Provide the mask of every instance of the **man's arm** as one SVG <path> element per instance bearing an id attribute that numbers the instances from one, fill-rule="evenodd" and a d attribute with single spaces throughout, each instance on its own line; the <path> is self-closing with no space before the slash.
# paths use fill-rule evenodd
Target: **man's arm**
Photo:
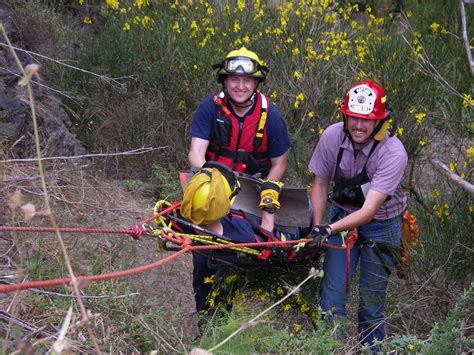
<path id="1" fill-rule="evenodd" d="M 285 173 L 287 166 L 288 152 L 285 153 L 278 157 L 274 158 L 270 158 L 271 162 L 271 167 L 267 177 L 268 180 L 281 181 Z M 264 211 L 262 211 L 262 218 L 261 227 L 269 231 L 273 231 L 274 227 L 274 215 Z"/>
<path id="2" fill-rule="evenodd" d="M 333 234 L 336 233 L 354 228 L 367 223 L 371 221 L 377 211 L 386 199 L 388 195 L 373 190 L 369 190 L 367 197 L 362 208 L 352 213 L 330 225 Z"/>
<path id="3" fill-rule="evenodd" d="M 284 175 L 287 168 L 288 152 L 285 152 L 285 153 L 275 158 L 270 158 L 271 163 L 271 167 L 267 177 L 268 180 L 281 181 L 282 181 Z"/>
<path id="4" fill-rule="evenodd" d="M 201 168 L 204 164 L 206 162 L 205 157 L 206 152 L 209 145 L 209 141 L 201 138 L 193 137 L 192 136 L 190 149 L 188 155 L 188 161 L 191 168 L 194 167 Z"/>
<path id="5" fill-rule="evenodd" d="M 321 224 L 323 220 L 326 208 L 329 180 L 323 179 L 317 176 L 315 176 L 312 186 L 310 196 L 312 208 L 312 224 L 313 226 Z"/>

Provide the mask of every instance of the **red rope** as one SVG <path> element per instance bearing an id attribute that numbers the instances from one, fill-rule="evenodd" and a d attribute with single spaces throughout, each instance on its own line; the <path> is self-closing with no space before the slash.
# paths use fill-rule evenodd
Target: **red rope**
<path id="1" fill-rule="evenodd" d="M 166 263 L 191 250 L 192 246 L 185 246 L 183 249 L 174 254 L 151 264 L 116 272 L 89 276 L 80 276 L 76 277 L 77 281 L 98 281 L 127 276 L 141 272 L 146 271 Z M 0 285 L 0 293 L 5 293 L 17 291 L 32 288 L 41 288 L 68 284 L 71 282 L 71 278 L 66 278 L 62 279 L 58 279 L 39 281 L 26 282 L 7 285 Z"/>
<path id="2" fill-rule="evenodd" d="M 142 228 L 142 225 L 149 223 L 155 219 L 160 217 L 161 215 L 169 213 L 178 207 L 180 203 L 173 203 L 173 204 L 159 213 L 146 219 L 139 224 L 133 226 L 127 229 L 107 229 L 87 228 L 83 228 L 41 227 L 13 226 L 0 226 L 0 231 L 13 231 L 36 232 L 45 232 L 54 233 L 58 231 L 65 233 L 80 233 L 103 234 L 127 234 L 131 236 L 135 239 L 139 239 L 140 237 L 149 232 Z"/>
<path id="3" fill-rule="evenodd" d="M 166 263 L 189 251 L 196 250 L 224 249 L 244 247 L 287 245 L 310 242 L 311 238 L 297 240 L 243 243 L 238 243 L 219 245 L 210 245 L 192 246 L 192 241 L 188 238 L 184 238 L 172 230 L 167 230 L 172 236 L 163 233 L 161 236 L 174 243 L 181 246 L 182 249 L 178 252 L 154 263 L 126 270 L 111 273 L 87 276 L 80 276 L 76 277 L 77 281 L 97 281 L 126 276 L 149 270 Z M 35 227 L 22 227 L 0 226 L 0 231 L 52 232 L 91 233 L 116 234 L 129 234 L 135 239 L 139 239 L 143 234 L 150 233 L 142 228 L 142 224 L 146 224 L 154 220 L 164 214 L 170 213 L 180 205 L 179 201 L 174 203 L 156 215 L 148 218 L 141 223 L 125 230 L 109 229 L 73 228 Z M 32 288 L 50 287 L 67 284 L 71 283 L 71 278 L 66 278 L 62 279 L 58 279 L 26 282 L 7 285 L 0 285 L 0 293 L 7 293 Z M 346 246 L 337 246 L 324 243 L 323 246 L 334 249 L 341 250 L 346 250 L 346 290 L 349 291 L 349 274 L 350 252 L 357 239 L 357 231 L 351 231 L 346 242 Z"/>
<path id="4" fill-rule="evenodd" d="M 358 234 L 356 229 L 353 230 L 352 230 L 348 233 L 348 237 L 346 241 L 346 273 L 345 288 L 347 294 L 350 290 L 350 254 L 352 249 L 358 238 Z"/>

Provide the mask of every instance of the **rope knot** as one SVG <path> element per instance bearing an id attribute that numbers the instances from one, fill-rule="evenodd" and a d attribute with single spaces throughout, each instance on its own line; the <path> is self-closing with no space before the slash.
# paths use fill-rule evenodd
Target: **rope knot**
<path id="1" fill-rule="evenodd" d="M 183 238 L 183 243 L 182 241 L 181 248 L 184 249 L 186 247 L 191 245 L 192 244 L 192 240 L 189 238 Z"/>
<path id="2" fill-rule="evenodd" d="M 146 232 L 142 227 L 141 225 L 136 225 L 132 227 L 126 232 L 133 238 L 133 239 L 138 240 L 142 235 L 146 233 Z"/>

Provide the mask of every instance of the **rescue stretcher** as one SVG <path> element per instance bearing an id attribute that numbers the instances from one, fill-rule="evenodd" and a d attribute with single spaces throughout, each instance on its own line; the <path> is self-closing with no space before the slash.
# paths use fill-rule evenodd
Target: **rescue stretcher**
<path id="1" fill-rule="evenodd" d="M 195 246 L 202 245 L 203 249 L 197 251 L 207 256 L 209 266 L 217 268 L 227 266 L 245 269 L 254 269 L 295 264 L 305 264 L 309 262 L 318 260 L 324 252 L 325 248 L 308 248 L 304 241 L 300 242 L 308 232 L 311 224 L 311 210 L 307 190 L 303 188 L 283 187 L 280 196 L 281 208 L 275 214 L 275 229 L 273 233 L 262 229 L 260 225 L 260 219 L 261 211 L 258 207 L 261 183 L 259 179 L 240 173 L 237 177 L 240 183 L 240 190 L 232 206 L 230 213 L 233 217 L 245 218 L 251 225 L 255 235 L 255 243 L 245 243 L 232 240 L 224 235 L 219 235 L 200 226 L 195 225 L 181 216 L 178 203 L 171 213 L 160 213 L 171 204 L 157 204 L 154 213 L 160 215 L 160 219 L 156 221 L 156 226 L 151 233 L 159 237 L 161 245 L 164 250 L 173 251 L 178 250 L 184 242 L 183 238 L 189 238 Z M 181 172 L 180 177 L 181 184 L 183 187 L 192 176 L 192 172 Z"/>

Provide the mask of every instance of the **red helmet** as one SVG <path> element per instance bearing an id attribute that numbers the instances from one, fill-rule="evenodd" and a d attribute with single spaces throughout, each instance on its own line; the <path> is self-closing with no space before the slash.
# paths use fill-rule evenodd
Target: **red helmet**
<path id="1" fill-rule="evenodd" d="M 386 108 L 386 98 L 384 90 L 377 83 L 372 80 L 365 80 L 365 81 L 354 84 L 349 91 L 340 109 L 341 114 L 364 119 L 379 120 L 387 118 L 389 114 L 388 110 Z"/>

